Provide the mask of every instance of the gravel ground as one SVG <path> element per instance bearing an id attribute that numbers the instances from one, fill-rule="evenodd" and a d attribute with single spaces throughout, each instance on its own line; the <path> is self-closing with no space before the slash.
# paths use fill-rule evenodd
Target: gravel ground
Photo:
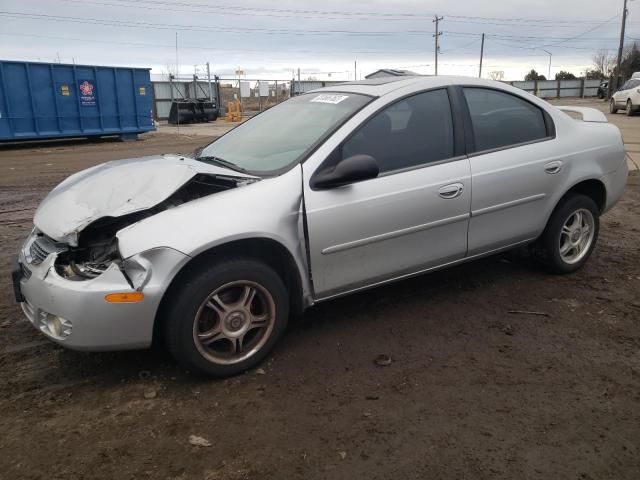
<path id="1" fill-rule="evenodd" d="M 518 255 L 497 256 L 316 306 L 291 326 L 287 335 L 260 369 L 227 380 L 202 380 L 181 370 L 161 351 L 91 354 L 66 351 L 45 340 L 22 316 L 12 297 L 9 279 L 9 258 L 29 231 L 34 210 L 47 191 L 70 173 L 110 159 L 164 152 L 187 152 L 207 141 L 205 137 L 151 133 L 138 143 L 71 142 L 0 149 L 0 459 L 0 478 L 15 479 L 289 479 L 417 478 L 528 479 L 640 479 L 640 217 L 640 176 L 634 171 L 622 202 L 603 218 L 599 245 L 584 269 L 570 276 L 549 276 Z M 392 356 L 393 364 L 382 368 L 373 362 L 380 353 Z M 210 446 L 193 446 L 189 436 L 203 437 Z M 516 314 L 515 310 L 540 312 L 545 315 Z"/>

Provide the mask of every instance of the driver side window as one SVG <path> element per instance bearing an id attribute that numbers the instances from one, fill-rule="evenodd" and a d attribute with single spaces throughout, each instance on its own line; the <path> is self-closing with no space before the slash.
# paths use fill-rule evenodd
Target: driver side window
<path id="1" fill-rule="evenodd" d="M 349 139 L 342 145 L 342 159 L 359 154 L 371 155 L 377 162 L 381 173 L 405 169 L 443 160 L 454 157 L 454 140 L 451 109 L 446 89 L 439 89 L 418 94 L 399 101 L 379 112 L 369 120 Z"/>

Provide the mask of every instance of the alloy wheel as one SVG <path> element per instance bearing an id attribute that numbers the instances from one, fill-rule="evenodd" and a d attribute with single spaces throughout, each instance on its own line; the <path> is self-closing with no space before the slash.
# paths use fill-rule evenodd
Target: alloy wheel
<path id="1" fill-rule="evenodd" d="M 580 261 L 587 253 L 592 245 L 595 234 L 595 221 L 592 212 L 586 209 L 579 209 L 571 214 L 564 223 L 560 233 L 559 244 L 559 252 L 563 261 L 568 264 L 574 264 Z"/>
<path id="2" fill-rule="evenodd" d="M 241 362 L 259 351 L 267 341 L 274 327 L 276 316 L 275 302 L 271 294 L 260 284 L 246 280 L 240 280 L 225 284 L 212 292 L 202 303 L 195 316 L 193 326 L 193 338 L 197 349 L 204 358 L 213 363 L 227 365 Z"/>

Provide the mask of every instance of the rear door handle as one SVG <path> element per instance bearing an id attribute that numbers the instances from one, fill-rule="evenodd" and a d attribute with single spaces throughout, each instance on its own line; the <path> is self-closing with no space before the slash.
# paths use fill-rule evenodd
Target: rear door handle
<path id="1" fill-rule="evenodd" d="M 556 174 L 560 172 L 562 168 L 562 161 L 554 161 L 546 164 L 545 163 L 544 169 L 546 173 L 551 174 Z"/>
<path id="2" fill-rule="evenodd" d="M 455 198 L 459 196 L 463 193 L 464 189 L 464 185 L 461 183 L 456 183 L 447 185 L 441 187 L 438 191 L 439 196 L 444 199 L 451 199 Z"/>

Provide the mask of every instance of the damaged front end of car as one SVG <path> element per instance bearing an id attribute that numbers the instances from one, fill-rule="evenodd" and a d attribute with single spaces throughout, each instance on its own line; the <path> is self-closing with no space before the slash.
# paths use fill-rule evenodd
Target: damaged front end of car
<path id="1" fill-rule="evenodd" d="M 229 170 L 201 164 L 190 159 L 162 156 L 140 161 L 126 161 L 113 165 L 106 164 L 72 176 L 53 190 L 39 207 L 34 218 L 35 227 L 23 245 L 12 273 L 16 298 L 28 320 L 40 331 L 53 341 L 72 349 L 98 351 L 148 347 L 152 341 L 155 315 L 166 290 L 175 276 L 189 262 L 189 255 L 161 243 L 148 249 L 135 250 L 129 247 L 125 256 L 119 234 L 125 229 L 171 209 L 259 181 L 257 177 L 238 175 Z"/>
<path id="2" fill-rule="evenodd" d="M 204 174 L 198 174 L 162 202 L 150 208 L 116 217 L 108 216 L 99 218 L 71 236 L 75 238 L 74 244 L 58 242 L 48 237 L 42 232 L 36 230 L 30 249 L 40 256 L 55 252 L 57 256 L 54 264 L 56 272 L 63 278 L 73 281 L 81 281 L 96 278 L 105 272 L 114 263 L 124 274 L 132 288 L 139 289 L 144 285 L 144 274 L 148 269 L 134 261 L 126 261 L 121 256 L 116 235 L 121 229 L 164 211 L 201 198 L 251 183 L 257 180 L 252 179 Z"/>

